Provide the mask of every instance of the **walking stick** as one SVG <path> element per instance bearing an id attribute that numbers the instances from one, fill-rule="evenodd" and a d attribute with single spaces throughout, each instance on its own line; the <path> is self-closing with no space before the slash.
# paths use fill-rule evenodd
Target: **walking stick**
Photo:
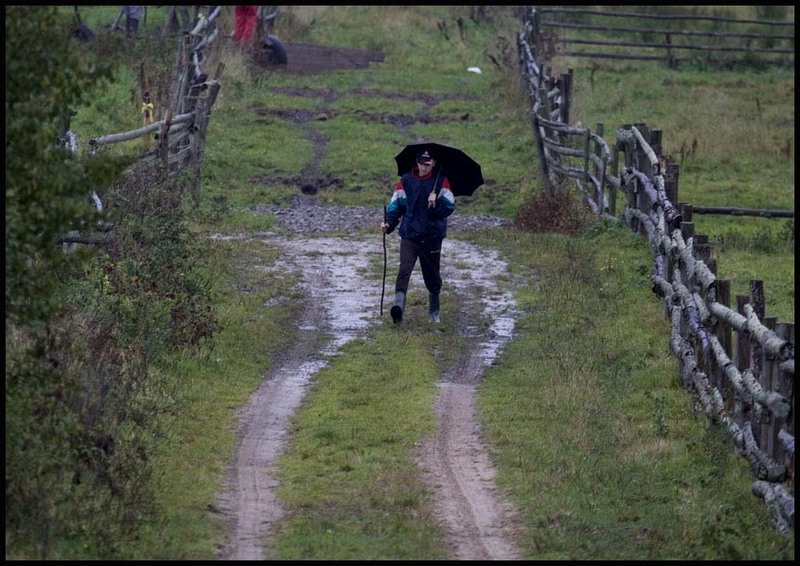
<path id="1" fill-rule="evenodd" d="M 387 264 L 386 236 L 386 235 L 382 228 L 383 236 L 383 246 L 384 260 L 383 279 L 381 299 L 380 310 L 380 315 L 382 318 L 383 311 L 383 307 L 385 288 L 385 284 Z M 386 205 L 384 205 L 384 223 L 386 222 L 386 218 L 387 214 Z"/>

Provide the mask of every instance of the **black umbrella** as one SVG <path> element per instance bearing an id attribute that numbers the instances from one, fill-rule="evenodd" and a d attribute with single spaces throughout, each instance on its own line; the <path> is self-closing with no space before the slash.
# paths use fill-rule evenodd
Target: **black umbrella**
<path id="1" fill-rule="evenodd" d="M 441 173 L 448 178 L 454 196 L 471 196 L 478 187 L 484 183 L 480 165 L 460 149 L 436 142 L 421 142 L 407 145 L 395 158 L 398 166 L 398 175 L 402 175 L 412 170 L 416 163 L 416 157 L 417 153 L 426 149 L 437 162 L 437 167 L 441 167 Z"/>

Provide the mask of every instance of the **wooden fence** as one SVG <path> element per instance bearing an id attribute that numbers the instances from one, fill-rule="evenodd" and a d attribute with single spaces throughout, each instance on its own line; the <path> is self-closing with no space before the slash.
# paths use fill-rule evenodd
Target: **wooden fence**
<path id="1" fill-rule="evenodd" d="M 604 141 L 602 123 L 593 130 L 569 125 L 569 103 L 572 87 L 572 71 L 553 79 L 537 64 L 533 37 L 539 21 L 538 8 L 531 8 L 518 37 L 519 64 L 530 99 L 532 124 L 546 189 L 555 189 L 571 178 L 597 217 L 624 223 L 647 238 L 653 252 L 652 284 L 654 293 L 663 299 L 665 314 L 670 323 L 669 347 L 679 361 L 681 385 L 692 391 L 696 404 L 715 423 L 727 430 L 737 450 L 748 459 L 754 478 L 753 493 L 763 498 L 773 521 L 781 532 L 794 532 L 794 325 L 765 317 L 765 300 L 762 281 L 750 281 L 749 295 L 730 298 L 730 282 L 716 278 L 716 268 L 706 236 L 694 234 L 692 218 L 698 207 L 678 202 L 679 166 L 661 152 L 661 130 L 650 129 L 644 124 L 623 125 L 616 130 L 613 146 Z M 616 216 L 617 198 L 625 200 L 622 218 Z M 765 211 L 775 217 L 789 211 Z M 728 214 L 745 209 L 726 209 Z"/>
<path id="2" fill-rule="evenodd" d="M 545 59 L 557 54 L 562 56 L 662 61 L 672 67 L 694 60 L 720 65 L 733 63 L 744 58 L 751 62 L 759 61 L 765 64 L 794 65 L 794 23 L 770 20 L 744 20 L 714 16 L 663 14 L 634 12 L 632 6 L 608 7 L 603 10 L 544 6 L 536 8 L 532 22 L 536 31 L 534 49 Z"/>
<path id="3" fill-rule="evenodd" d="M 200 6 L 188 7 L 172 7 L 169 13 L 167 29 L 179 37 L 175 78 L 168 98 L 170 103 L 162 112 L 163 118 L 157 121 L 145 119 L 145 126 L 134 130 L 104 135 L 90 139 L 91 154 L 96 154 L 101 147 L 145 137 L 157 136 L 157 149 L 142 154 L 139 163 L 144 164 L 160 162 L 171 175 L 188 171 L 192 172 L 192 193 L 197 196 L 202 180 L 202 161 L 205 138 L 212 107 L 221 87 L 219 80 L 225 66 L 220 62 L 212 77 L 202 71 L 202 63 L 208 59 L 206 50 L 213 44 L 219 32 L 215 22 L 221 11 L 221 6 L 206 7 L 208 12 L 204 15 Z M 73 232 L 58 239 L 58 244 L 96 244 L 108 240 L 108 231 L 113 227 L 102 223 L 98 228 L 100 233 L 89 235 L 82 235 Z M 77 151 L 78 140 L 69 127 L 69 121 L 74 112 L 68 111 L 63 114 L 62 129 L 58 142 L 72 151 Z M 103 206 L 95 191 L 90 195 L 96 208 L 101 211 Z M 180 31 L 181 18 L 190 28 Z M 149 101 L 143 92 L 144 105 Z M 148 108 L 152 117 L 152 105 Z M 189 16 L 189 8 L 194 12 Z M 186 17 L 179 18 L 179 13 Z"/>
<path id="4" fill-rule="evenodd" d="M 194 192 L 198 191 L 201 183 L 202 152 L 210 114 L 220 88 L 219 79 L 225 66 L 221 62 L 212 77 L 202 71 L 201 64 L 207 58 L 204 52 L 216 39 L 219 32 L 215 22 L 221 11 L 221 6 L 208 7 L 208 13 L 203 15 L 199 6 L 194 6 L 193 22 L 195 26 L 180 38 L 179 43 L 175 83 L 170 97 L 171 101 L 162 120 L 132 131 L 101 136 L 89 140 L 94 152 L 103 145 L 122 142 L 158 133 L 158 150 L 142 157 L 146 161 L 158 158 L 170 172 L 181 172 L 190 168 L 194 172 L 193 183 Z"/>

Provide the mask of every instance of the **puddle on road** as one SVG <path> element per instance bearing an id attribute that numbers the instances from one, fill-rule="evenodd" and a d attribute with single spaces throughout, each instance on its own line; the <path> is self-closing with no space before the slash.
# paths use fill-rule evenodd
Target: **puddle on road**
<path id="1" fill-rule="evenodd" d="M 506 262 L 500 258 L 497 251 L 459 240 L 445 240 L 443 247 L 443 277 L 446 285 L 452 285 L 459 293 L 470 293 L 469 288 L 474 288 L 473 293 L 480 298 L 483 305 L 483 314 L 491 322 L 480 345 L 480 357 L 486 367 L 491 365 L 499 355 L 504 345 L 513 338 L 517 309 L 511 290 L 501 290 L 500 282 L 508 279 L 508 267 Z"/>
<path id="2" fill-rule="evenodd" d="M 282 239 L 277 242 L 286 254 L 276 265 L 275 269 L 291 268 L 302 274 L 301 283 L 306 293 L 313 298 L 308 301 L 325 309 L 326 316 L 321 319 L 325 323 L 313 330 L 329 333 L 333 337 L 321 353 L 328 356 L 336 355 L 345 344 L 362 335 L 380 316 L 374 307 L 380 303 L 380 284 L 365 277 L 373 255 L 382 254 L 382 249 L 360 240 L 349 240 L 341 238 L 313 238 L 309 239 Z"/>
<path id="3" fill-rule="evenodd" d="M 370 262 L 383 263 L 382 242 L 376 238 L 358 239 L 333 237 L 311 238 L 290 238 L 263 233 L 264 240 L 280 247 L 285 253 L 270 270 L 277 271 L 288 270 L 302 275 L 301 282 L 306 292 L 314 296 L 326 311 L 324 327 L 311 326 L 300 330 L 327 332 L 334 336 L 321 353 L 327 356 L 336 355 L 342 346 L 361 335 L 374 323 L 380 320 L 381 282 L 366 278 Z M 496 251 L 461 240 L 446 239 L 443 243 L 442 273 L 444 285 L 442 293 L 453 292 L 466 296 L 471 293 L 479 297 L 483 308 L 482 316 L 490 321 L 480 345 L 480 357 L 486 367 L 494 363 L 506 343 L 512 339 L 518 313 L 511 289 L 512 284 L 500 285 L 510 280 L 507 264 Z M 388 253 L 384 298 L 384 316 L 388 316 L 388 310 L 394 297 L 394 281 L 397 271 L 399 241 L 388 241 L 387 245 Z M 412 274 L 409 293 L 426 293 L 418 263 Z M 476 318 L 476 324 L 467 326 L 462 332 L 473 336 L 481 332 Z M 218 235 L 219 239 L 230 238 Z"/>

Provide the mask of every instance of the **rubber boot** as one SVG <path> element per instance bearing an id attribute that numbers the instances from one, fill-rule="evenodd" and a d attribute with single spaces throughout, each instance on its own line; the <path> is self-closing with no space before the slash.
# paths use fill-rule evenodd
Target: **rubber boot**
<path id="1" fill-rule="evenodd" d="M 429 322 L 436 323 L 441 323 L 439 297 L 439 295 L 429 294 Z"/>
<path id="2" fill-rule="evenodd" d="M 394 323 L 398 323 L 402 322 L 403 312 L 405 305 L 406 297 L 405 293 L 401 292 L 397 292 L 394 303 L 390 310 L 390 313 Z"/>

